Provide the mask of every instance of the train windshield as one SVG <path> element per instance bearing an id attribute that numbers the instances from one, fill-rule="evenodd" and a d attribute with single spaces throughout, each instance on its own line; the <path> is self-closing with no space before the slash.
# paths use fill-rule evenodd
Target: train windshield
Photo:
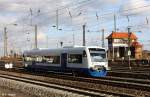
<path id="1" fill-rule="evenodd" d="M 89 50 L 91 58 L 91 61 L 94 62 L 102 62 L 106 61 L 106 53 L 104 49 L 90 48 Z"/>

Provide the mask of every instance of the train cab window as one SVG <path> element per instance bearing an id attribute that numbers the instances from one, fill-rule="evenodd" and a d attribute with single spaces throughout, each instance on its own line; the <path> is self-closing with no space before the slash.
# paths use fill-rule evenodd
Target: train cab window
<path id="1" fill-rule="evenodd" d="M 69 54 L 68 57 L 68 63 L 82 63 L 82 54 Z"/>

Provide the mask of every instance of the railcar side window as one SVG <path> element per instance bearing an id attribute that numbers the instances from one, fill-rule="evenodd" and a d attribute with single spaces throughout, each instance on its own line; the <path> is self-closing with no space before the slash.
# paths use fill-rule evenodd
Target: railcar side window
<path id="1" fill-rule="evenodd" d="M 68 57 L 68 63 L 82 63 L 82 55 L 80 54 L 69 54 Z"/>
<path id="2" fill-rule="evenodd" d="M 44 62 L 52 64 L 60 64 L 60 56 L 44 56 L 43 59 L 42 63 L 43 62 Z"/>
<path id="3" fill-rule="evenodd" d="M 23 59 L 26 61 L 33 61 L 32 57 L 27 56 Z"/>
<path id="4" fill-rule="evenodd" d="M 36 62 L 42 62 L 42 58 L 43 57 L 40 56 L 36 57 Z"/>

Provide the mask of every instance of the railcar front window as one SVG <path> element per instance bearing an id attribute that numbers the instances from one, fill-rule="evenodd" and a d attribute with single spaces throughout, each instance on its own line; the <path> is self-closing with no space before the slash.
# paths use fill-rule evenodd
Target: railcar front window
<path id="1" fill-rule="evenodd" d="M 90 49 L 89 52 L 90 50 L 91 61 L 94 62 L 102 62 L 106 61 L 106 53 L 104 49 Z"/>
<path id="2" fill-rule="evenodd" d="M 34 60 L 34 58 L 27 56 L 24 58 L 24 62 L 25 61 L 29 62 Z"/>

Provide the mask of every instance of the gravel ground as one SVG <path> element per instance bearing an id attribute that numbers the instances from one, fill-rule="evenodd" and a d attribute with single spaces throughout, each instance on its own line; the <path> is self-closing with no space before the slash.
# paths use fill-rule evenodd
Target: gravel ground
<path id="1" fill-rule="evenodd" d="M 15 90 L 10 89 L 6 87 L 0 87 L 0 97 L 35 97 L 21 92 L 19 92 Z"/>
<path id="2" fill-rule="evenodd" d="M 0 78 L 0 97 L 85 97 L 85 96 L 78 94 L 66 91 L 59 90 L 57 89 L 49 88 L 41 86 L 31 84 L 18 81 L 6 79 L 4 78 Z"/>

